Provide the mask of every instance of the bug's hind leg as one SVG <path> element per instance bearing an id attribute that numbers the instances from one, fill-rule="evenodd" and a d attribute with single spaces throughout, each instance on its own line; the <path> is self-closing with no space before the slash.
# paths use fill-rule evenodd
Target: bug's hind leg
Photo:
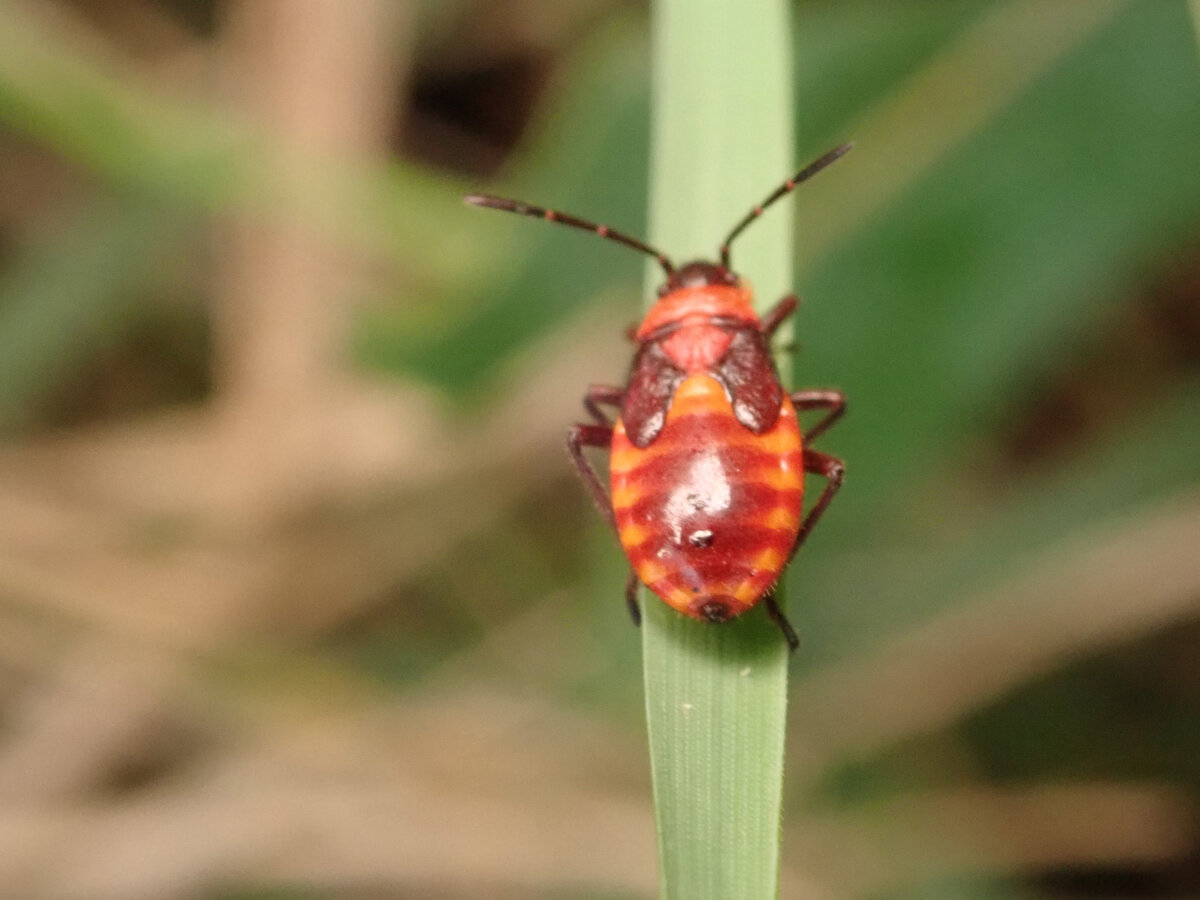
<path id="1" fill-rule="evenodd" d="M 637 590 L 640 583 L 639 577 L 632 569 L 626 583 L 625 594 L 626 604 L 631 618 L 635 626 L 640 626 L 641 622 L 641 613 L 637 598 Z"/>
<path id="2" fill-rule="evenodd" d="M 794 629 L 779 606 L 773 587 L 764 598 L 768 615 L 784 636 L 789 648 L 789 652 L 794 652 L 799 645 L 799 639 Z"/>
<path id="3" fill-rule="evenodd" d="M 804 472 L 820 475 L 827 480 L 827 484 L 799 528 L 798 535 L 789 555 L 789 561 L 793 558 L 821 516 L 844 481 L 845 467 L 841 460 L 823 453 L 805 448 L 803 452 Z M 783 634 L 791 651 L 795 651 L 800 643 L 796 633 L 779 606 L 773 588 L 763 597 L 768 614 Z"/>
<path id="4" fill-rule="evenodd" d="M 789 561 L 794 556 L 826 509 L 843 483 L 845 474 L 845 465 L 841 460 L 818 451 L 805 448 L 803 452 L 804 472 L 815 474 L 825 478 L 827 482 L 818 499 L 800 525 L 797 537 L 789 556 Z"/>

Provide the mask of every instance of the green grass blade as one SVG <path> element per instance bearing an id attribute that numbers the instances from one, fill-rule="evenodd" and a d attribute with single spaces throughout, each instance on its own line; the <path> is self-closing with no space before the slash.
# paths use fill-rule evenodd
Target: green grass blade
<path id="1" fill-rule="evenodd" d="M 787 665 L 786 645 L 761 608 L 725 626 L 711 626 L 687 620 L 652 598 L 645 606 L 643 641 L 647 709 L 659 844 L 661 897 L 665 900 L 754 900 L 777 897 Z M 731 225 L 793 170 L 789 6 L 782 0 L 662 0 L 653 6 L 654 95 L 650 241 L 680 262 L 693 258 L 712 258 Z M 754 282 L 762 307 L 773 303 L 789 289 L 791 276 L 791 211 L 784 202 L 734 244 L 734 267 Z M 662 274 L 654 269 L 647 282 L 656 286 Z"/>

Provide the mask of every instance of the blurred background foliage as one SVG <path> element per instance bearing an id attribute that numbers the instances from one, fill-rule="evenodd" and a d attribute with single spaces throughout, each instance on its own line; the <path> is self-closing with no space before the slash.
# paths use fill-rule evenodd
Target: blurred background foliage
<path id="1" fill-rule="evenodd" d="M 0 4 L 0 755 L 0 893 L 15 897 L 652 897 L 656 881 L 638 647 L 621 605 L 622 562 L 571 473 L 560 442 L 587 382 L 620 382 L 629 353 L 621 331 L 638 316 L 641 259 L 578 234 L 465 209 L 458 197 L 482 187 L 643 232 L 649 111 L 646 7 L 629 1 L 7 0 Z M 1200 72 L 1195 5 L 1178 0 L 961 0 L 888 4 L 807 0 L 796 5 L 797 128 L 801 160 L 848 138 L 858 149 L 798 196 L 798 384 L 844 388 L 851 414 L 822 444 L 848 461 L 848 487 L 788 575 L 792 617 L 804 636 L 793 670 L 784 831 L 784 897 L 1183 897 L 1200 895 L 1200 224 Z M 722 127 L 697 108 L 695 128 Z"/>

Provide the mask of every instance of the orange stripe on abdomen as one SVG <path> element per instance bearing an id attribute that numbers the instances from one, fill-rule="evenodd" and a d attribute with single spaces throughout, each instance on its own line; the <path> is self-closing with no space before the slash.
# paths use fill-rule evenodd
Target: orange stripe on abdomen
<path id="1" fill-rule="evenodd" d="M 662 432 L 649 447 L 640 449 L 630 443 L 619 420 L 615 428 L 612 446 L 611 481 L 614 511 L 623 547 L 639 577 L 671 606 L 686 614 L 704 618 L 699 609 L 707 598 L 719 597 L 734 616 L 754 605 L 779 576 L 793 545 L 799 525 L 803 484 L 801 436 L 793 407 L 785 398 L 777 424 L 764 435 L 755 435 L 737 421 L 722 386 L 707 374 L 685 378 L 672 400 Z"/>

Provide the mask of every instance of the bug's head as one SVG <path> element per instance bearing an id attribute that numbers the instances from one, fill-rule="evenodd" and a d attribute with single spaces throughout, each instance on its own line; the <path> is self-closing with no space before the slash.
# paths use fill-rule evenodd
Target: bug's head
<path id="1" fill-rule="evenodd" d="M 740 281 L 737 275 L 724 265 L 705 261 L 693 261 L 677 269 L 672 269 L 668 274 L 667 280 L 658 288 L 658 295 L 663 296 L 675 290 L 682 288 L 713 286 L 738 286 Z"/>

